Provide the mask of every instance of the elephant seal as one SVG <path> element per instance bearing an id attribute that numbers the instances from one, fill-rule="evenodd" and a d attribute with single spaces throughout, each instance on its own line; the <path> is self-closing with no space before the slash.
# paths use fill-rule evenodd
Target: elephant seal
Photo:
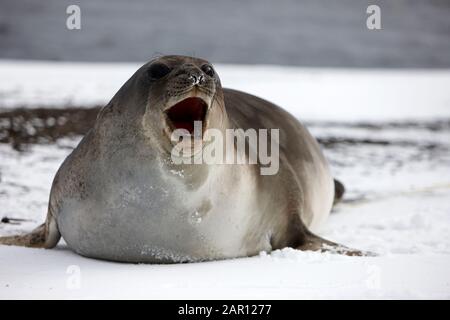
<path id="1" fill-rule="evenodd" d="M 210 63 L 201 59 L 183 56 L 164 56 L 155 59 L 141 67 L 121 88 L 112 99 L 99 113 L 95 124 L 59 168 L 52 185 L 46 222 L 29 234 L 0 238 L 2 244 L 49 248 L 55 247 L 61 236 L 72 250 L 83 256 L 114 261 L 141 263 L 170 263 L 200 261 L 252 256 L 260 252 L 289 247 L 305 250 L 331 250 L 351 255 L 360 255 L 361 251 L 351 250 L 316 236 L 313 232 L 325 222 L 334 202 L 335 185 L 326 160 L 317 142 L 298 120 L 282 109 L 267 101 L 236 90 L 222 89 L 219 77 Z M 192 133 L 195 121 L 200 121 L 204 129 L 214 129 L 220 133 L 230 129 L 279 129 L 279 168 L 275 175 L 261 175 L 261 162 L 254 164 L 239 164 L 173 163 L 172 150 L 181 140 L 174 141 L 172 135 L 175 130 Z M 202 142 L 206 135 L 190 136 L 190 141 Z M 193 148 L 192 158 L 206 146 Z M 245 158 L 250 155 L 246 148 Z"/>

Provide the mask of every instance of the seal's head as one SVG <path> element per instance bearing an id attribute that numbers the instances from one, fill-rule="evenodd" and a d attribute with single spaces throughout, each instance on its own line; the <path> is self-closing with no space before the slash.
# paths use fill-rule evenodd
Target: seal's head
<path id="1" fill-rule="evenodd" d="M 150 134 L 163 142 L 163 148 L 169 151 L 173 144 L 179 142 L 174 140 L 172 135 L 176 129 L 189 135 L 194 139 L 203 139 L 205 131 L 210 128 L 224 129 L 226 117 L 220 80 L 213 66 L 207 61 L 202 59 L 183 56 L 164 56 L 153 60 L 144 66 L 145 71 L 143 75 L 147 77 L 148 89 L 148 96 L 146 110 L 144 117 L 144 129 L 148 129 Z"/>

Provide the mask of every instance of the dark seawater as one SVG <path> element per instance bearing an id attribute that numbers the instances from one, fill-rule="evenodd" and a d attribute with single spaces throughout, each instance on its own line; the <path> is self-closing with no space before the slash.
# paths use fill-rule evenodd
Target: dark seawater
<path id="1" fill-rule="evenodd" d="M 170 1 L 140 0 L 135 1 L 87 0 L 76 1 L 58 0 L 0 0 L 0 58 L 82 61 L 145 61 L 157 54 L 182 54 L 200 56 L 215 62 L 312 66 L 351 67 L 413 67 L 450 68 L 450 0 L 402 0 L 380 1 L 350 0 L 231 0 L 223 1 L 201 0 L 194 1 L 178 0 Z M 66 28 L 66 7 L 70 4 L 77 4 L 81 6 L 82 30 L 70 31 Z M 382 30 L 371 31 L 366 28 L 366 9 L 369 4 L 378 4 L 381 8 Z"/>

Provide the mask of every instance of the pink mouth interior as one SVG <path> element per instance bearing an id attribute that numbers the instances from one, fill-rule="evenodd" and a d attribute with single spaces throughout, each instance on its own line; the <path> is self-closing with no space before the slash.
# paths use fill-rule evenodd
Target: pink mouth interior
<path id="1" fill-rule="evenodd" d="M 184 129 L 188 130 L 192 134 L 194 131 L 194 121 L 204 121 L 205 119 L 207 109 L 207 105 L 202 99 L 195 97 L 190 97 L 179 102 L 173 106 L 166 112 L 169 119 L 172 123 L 175 129 Z"/>

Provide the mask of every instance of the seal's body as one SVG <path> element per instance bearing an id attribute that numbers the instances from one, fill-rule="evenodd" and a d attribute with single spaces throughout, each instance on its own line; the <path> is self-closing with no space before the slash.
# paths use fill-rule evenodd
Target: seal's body
<path id="1" fill-rule="evenodd" d="M 54 179 L 49 202 L 49 211 L 46 223 L 28 235 L 0 238 L 0 243 L 49 248 L 55 246 L 62 235 L 70 248 L 84 256 L 117 261 L 162 263 L 200 261 L 248 256 L 289 246 L 303 249 L 322 250 L 325 244 L 335 248 L 339 246 L 312 234 L 327 218 L 334 200 L 334 184 L 326 161 L 317 142 L 295 118 L 280 108 L 264 100 L 242 92 L 221 88 L 220 81 L 209 63 L 200 59 L 176 56 L 167 56 L 148 63 L 138 70 L 99 114 L 95 125 L 63 163 Z M 273 175 L 260 175 L 259 164 L 174 164 L 170 151 L 175 143 L 169 138 L 175 129 L 184 129 L 191 133 L 193 120 L 203 122 L 204 129 L 213 128 L 223 132 L 227 129 L 256 129 L 279 128 L 279 171 Z M 346 250 L 347 255 L 360 252 Z"/>

